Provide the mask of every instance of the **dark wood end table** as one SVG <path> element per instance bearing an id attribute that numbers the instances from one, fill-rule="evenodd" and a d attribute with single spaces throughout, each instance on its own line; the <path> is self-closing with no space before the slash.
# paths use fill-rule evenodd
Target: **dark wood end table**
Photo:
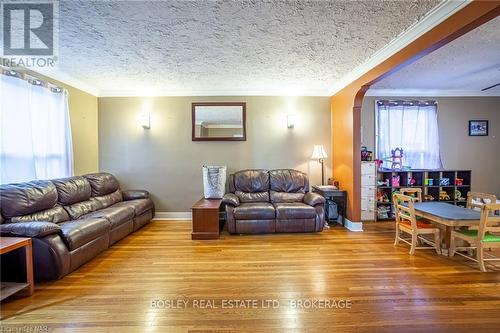
<path id="1" fill-rule="evenodd" d="M 219 212 L 222 201 L 222 199 L 206 199 L 202 198 L 191 207 L 192 211 L 192 231 L 191 236 L 192 240 L 201 240 L 218 239 L 220 233 L 219 216 Z"/>
<path id="2" fill-rule="evenodd" d="M 327 186 L 313 185 L 312 188 L 312 192 L 317 193 L 323 196 L 327 200 L 327 204 L 325 208 L 325 213 L 326 217 L 325 219 L 329 224 L 330 220 L 328 219 L 329 213 L 329 208 L 328 201 L 332 202 L 336 204 L 338 208 L 338 212 L 342 214 L 342 226 L 345 226 L 345 218 L 347 207 L 347 191 L 336 189 L 331 186 Z M 338 223 L 338 217 L 337 220 Z"/>
<path id="3" fill-rule="evenodd" d="M 17 293 L 26 296 L 31 296 L 34 292 L 33 260 L 32 257 L 32 242 L 31 238 L 11 237 L 0 237 L 0 255 L 5 254 L 20 248 L 24 248 L 25 253 L 26 277 L 26 282 L 11 282 L 1 281 L 0 301 Z"/>

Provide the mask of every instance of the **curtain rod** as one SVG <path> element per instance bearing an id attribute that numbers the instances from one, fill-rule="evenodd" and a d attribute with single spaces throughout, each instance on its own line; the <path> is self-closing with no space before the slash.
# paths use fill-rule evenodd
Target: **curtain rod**
<path id="1" fill-rule="evenodd" d="M 62 93 L 67 91 L 63 88 L 48 81 L 39 78 L 31 74 L 26 73 L 21 70 L 15 70 L 6 66 L 0 65 L 0 74 L 17 78 L 28 82 L 33 85 L 43 87 L 49 89 L 54 93 Z"/>
<path id="2" fill-rule="evenodd" d="M 377 100 L 376 103 L 380 106 L 395 106 L 399 105 L 404 106 L 426 106 L 437 105 L 437 101 L 433 100 Z"/>

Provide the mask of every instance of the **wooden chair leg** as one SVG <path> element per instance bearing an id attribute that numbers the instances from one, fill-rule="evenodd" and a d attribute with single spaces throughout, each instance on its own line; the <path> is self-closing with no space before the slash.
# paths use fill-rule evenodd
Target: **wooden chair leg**
<path id="1" fill-rule="evenodd" d="M 399 243 L 399 235 L 400 233 L 398 225 L 396 224 L 395 240 L 394 245 L 395 246 L 397 246 Z"/>
<path id="2" fill-rule="evenodd" d="M 486 270 L 484 262 L 484 249 L 482 245 L 483 244 L 478 244 L 477 249 L 477 258 L 479 266 L 482 272 L 486 272 Z"/>
<path id="3" fill-rule="evenodd" d="M 441 249 L 440 236 L 440 232 L 435 232 L 434 235 L 435 248 L 438 255 L 442 254 L 441 253 Z"/>
<path id="4" fill-rule="evenodd" d="M 456 238 L 451 235 L 450 242 L 450 249 L 448 251 L 448 256 L 453 257 L 457 251 L 457 245 Z"/>
<path id="5" fill-rule="evenodd" d="M 412 237 L 411 248 L 409 254 L 412 255 L 415 253 L 416 248 L 417 244 L 417 240 L 418 236 L 416 232 L 414 232 L 412 233 Z"/>

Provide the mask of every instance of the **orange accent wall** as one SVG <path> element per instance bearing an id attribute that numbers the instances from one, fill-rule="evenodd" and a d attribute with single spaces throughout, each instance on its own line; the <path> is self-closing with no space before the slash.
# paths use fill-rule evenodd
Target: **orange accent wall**
<path id="1" fill-rule="evenodd" d="M 370 85 L 424 56 L 494 18 L 500 15 L 500 1 L 474 1 L 390 57 L 332 96 L 331 108 L 332 130 L 332 161 L 333 177 L 339 181 L 341 188 L 348 191 L 348 202 L 347 219 L 356 222 L 360 221 L 361 215 L 361 174 L 360 158 L 361 126 L 360 122 L 361 104 L 364 96 Z"/>

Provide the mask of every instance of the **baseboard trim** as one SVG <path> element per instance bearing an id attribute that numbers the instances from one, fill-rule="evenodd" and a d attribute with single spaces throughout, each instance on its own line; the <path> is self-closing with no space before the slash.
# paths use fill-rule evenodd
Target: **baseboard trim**
<path id="1" fill-rule="evenodd" d="M 345 228 L 346 228 L 351 231 L 356 232 L 362 232 L 363 230 L 363 223 L 361 222 L 353 222 L 346 218 L 345 221 Z M 340 218 L 339 220 L 341 220 Z"/>
<path id="2" fill-rule="evenodd" d="M 154 217 L 153 220 L 165 220 L 190 221 L 192 218 L 192 213 L 190 212 L 156 212 Z"/>

